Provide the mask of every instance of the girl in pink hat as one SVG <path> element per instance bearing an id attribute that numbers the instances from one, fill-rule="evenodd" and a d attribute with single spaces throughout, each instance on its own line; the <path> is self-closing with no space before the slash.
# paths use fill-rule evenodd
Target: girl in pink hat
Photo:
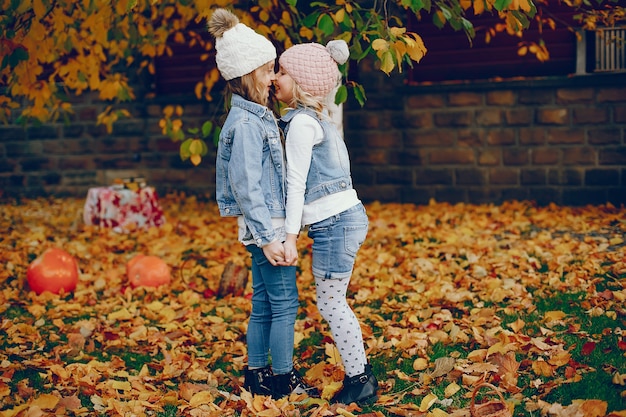
<path id="1" fill-rule="evenodd" d="M 299 305 L 295 266 L 284 264 L 285 218 L 285 173 L 283 148 L 279 129 L 273 113 L 267 106 L 270 88 L 275 77 L 276 50 L 271 42 L 239 21 L 235 15 L 224 9 L 216 9 L 209 22 L 209 31 L 215 37 L 216 61 L 218 69 L 226 81 L 226 91 L 229 110 L 220 134 L 216 162 L 216 199 L 221 216 L 237 218 L 239 239 L 251 255 L 252 285 L 252 308 L 246 336 L 248 361 L 244 374 L 244 388 L 253 394 L 270 395 L 278 399 L 294 392 L 315 395 L 317 390 L 307 385 L 293 366 L 294 340 L 294 326 Z"/>
<path id="2" fill-rule="evenodd" d="M 280 69 L 274 82 L 276 98 L 289 106 L 289 110 L 281 119 L 286 139 L 287 175 L 286 231 L 285 256 L 287 262 L 297 263 L 296 239 L 302 227 L 308 225 L 308 236 L 312 238 L 312 271 L 315 279 L 317 306 L 322 316 L 328 323 L 343 363 L 345 374 L 342 390 L 331 400 L 338 403 L 368 403 L 377 401 L 378 383 L 367 361 L 360 324 L 346 299 L 346 295 L 357 253 L 368 232 L 368 217 L 352 183 L 349 156 L 340 131 L 329 117 L 325 104 L 341 79 L 338 65 L 346 62 L 349 56 L 347 44 L 343 40 L 330 41 L 326 47 L 315 43 L 295 45 L 285 51 L 279 58 Z"/>

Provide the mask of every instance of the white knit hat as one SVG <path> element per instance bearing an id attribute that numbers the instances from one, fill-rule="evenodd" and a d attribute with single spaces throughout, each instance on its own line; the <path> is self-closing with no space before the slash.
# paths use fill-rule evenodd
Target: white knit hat
<path id="1" fill-rule="evenodd" d="M 330 93 L 338 83 L 341 76 L 337 64 L 344 64 L 349 59 L 349 50 L 346 42 L 342 40 L 333 40 L 328 43 L 326 47 L 317 43 L 308 43 L 295 45 L 287 49 L 279 58 L 279 64 L 295 81 L 305 92 L 317 97 L 323 97 Z"/>
<path id="2" fill-rule="evenodd" d="M 209 31 L 216 39 L 215 46 L 217 67 L 225 80 L 230 80 L 247 74 L 267 63 L 277 58 L 276 49 L 270 41 L 247 26 L 241 23 L 235 15 L 226 9 L 216 9 L 208 24 Z"/>

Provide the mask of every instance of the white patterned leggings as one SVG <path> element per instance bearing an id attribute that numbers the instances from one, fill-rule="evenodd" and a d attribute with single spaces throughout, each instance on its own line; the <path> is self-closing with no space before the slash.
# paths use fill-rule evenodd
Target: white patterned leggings
<path id="1" fill-rule="evenodd" d="M 364 373 L 367 360 L 365 352 L 361 327 L 353 311 L 347 302 L 346 295 L 350 278 L 340 279 L 327 279 L 315 277 L 317 304 L 319 312 L 328 323 L 336 346 L 339 352 L 347 376 L 351 377 Z"/>

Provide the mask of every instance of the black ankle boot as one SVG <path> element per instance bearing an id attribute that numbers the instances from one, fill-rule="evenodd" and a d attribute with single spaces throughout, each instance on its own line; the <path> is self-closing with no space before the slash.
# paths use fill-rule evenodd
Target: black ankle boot
<path id="1" fill-rule="evenodd" d="M 294 367 L 289 373 L 285 374 L 274 375 L 272 379 L 272 384 L 273 398 L 278 399 L 289 395 L 292 393 L 300 394 L 304 393 L 311 397 L 319 397 L 319 392 L 316 388 L 309 385 L 305 382 L 299 372 Z"/>
<path id="2" fill-rule="evenodd" d="M 270 396 L 272 393 L 272 372 L 269 366 L 262 368 L 249 370 L 246 366 L 244 374 L 244 388 L 253 394 Z"/>
<path id="3" fill-rule="evenodd" d="M 364 373 L 351 377 L 345 376 L 342 390 L 330 401 L 333 403 L 340 403 L 348 405 L 353 402 L 361 405 L 376 402 L 378 398 L 377 394 L 378 382 L 372 371 L 371 365 L 367 364 Z"/>

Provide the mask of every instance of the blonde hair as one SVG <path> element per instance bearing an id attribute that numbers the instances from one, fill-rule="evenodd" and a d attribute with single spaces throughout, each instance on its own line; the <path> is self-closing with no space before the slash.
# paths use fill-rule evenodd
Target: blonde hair
<path id="1" fill-rule="evenodd" d="M 256 72 L 264 66 L 262 66 L 247 74 L 227 81 L 225 91 L 227 96 L 226 105 L 229 107 L 231 94 L 237 94 L 248 100 L 264 106 L 268 105 L 268 99 L 265 86 L 261 86 L 256 77 Z"/>
<path id="2" fill-rule="evenodd" d="M 324 114 L 323 113 L 325 106 L 325 98 L 317 97 L 303 90 L 294 79 L 293 85 L 292 98 L 292 102 L 288 104 L 293 107 L 303 107 L 311 109 L 317 112 L 320 116 Z"/>

